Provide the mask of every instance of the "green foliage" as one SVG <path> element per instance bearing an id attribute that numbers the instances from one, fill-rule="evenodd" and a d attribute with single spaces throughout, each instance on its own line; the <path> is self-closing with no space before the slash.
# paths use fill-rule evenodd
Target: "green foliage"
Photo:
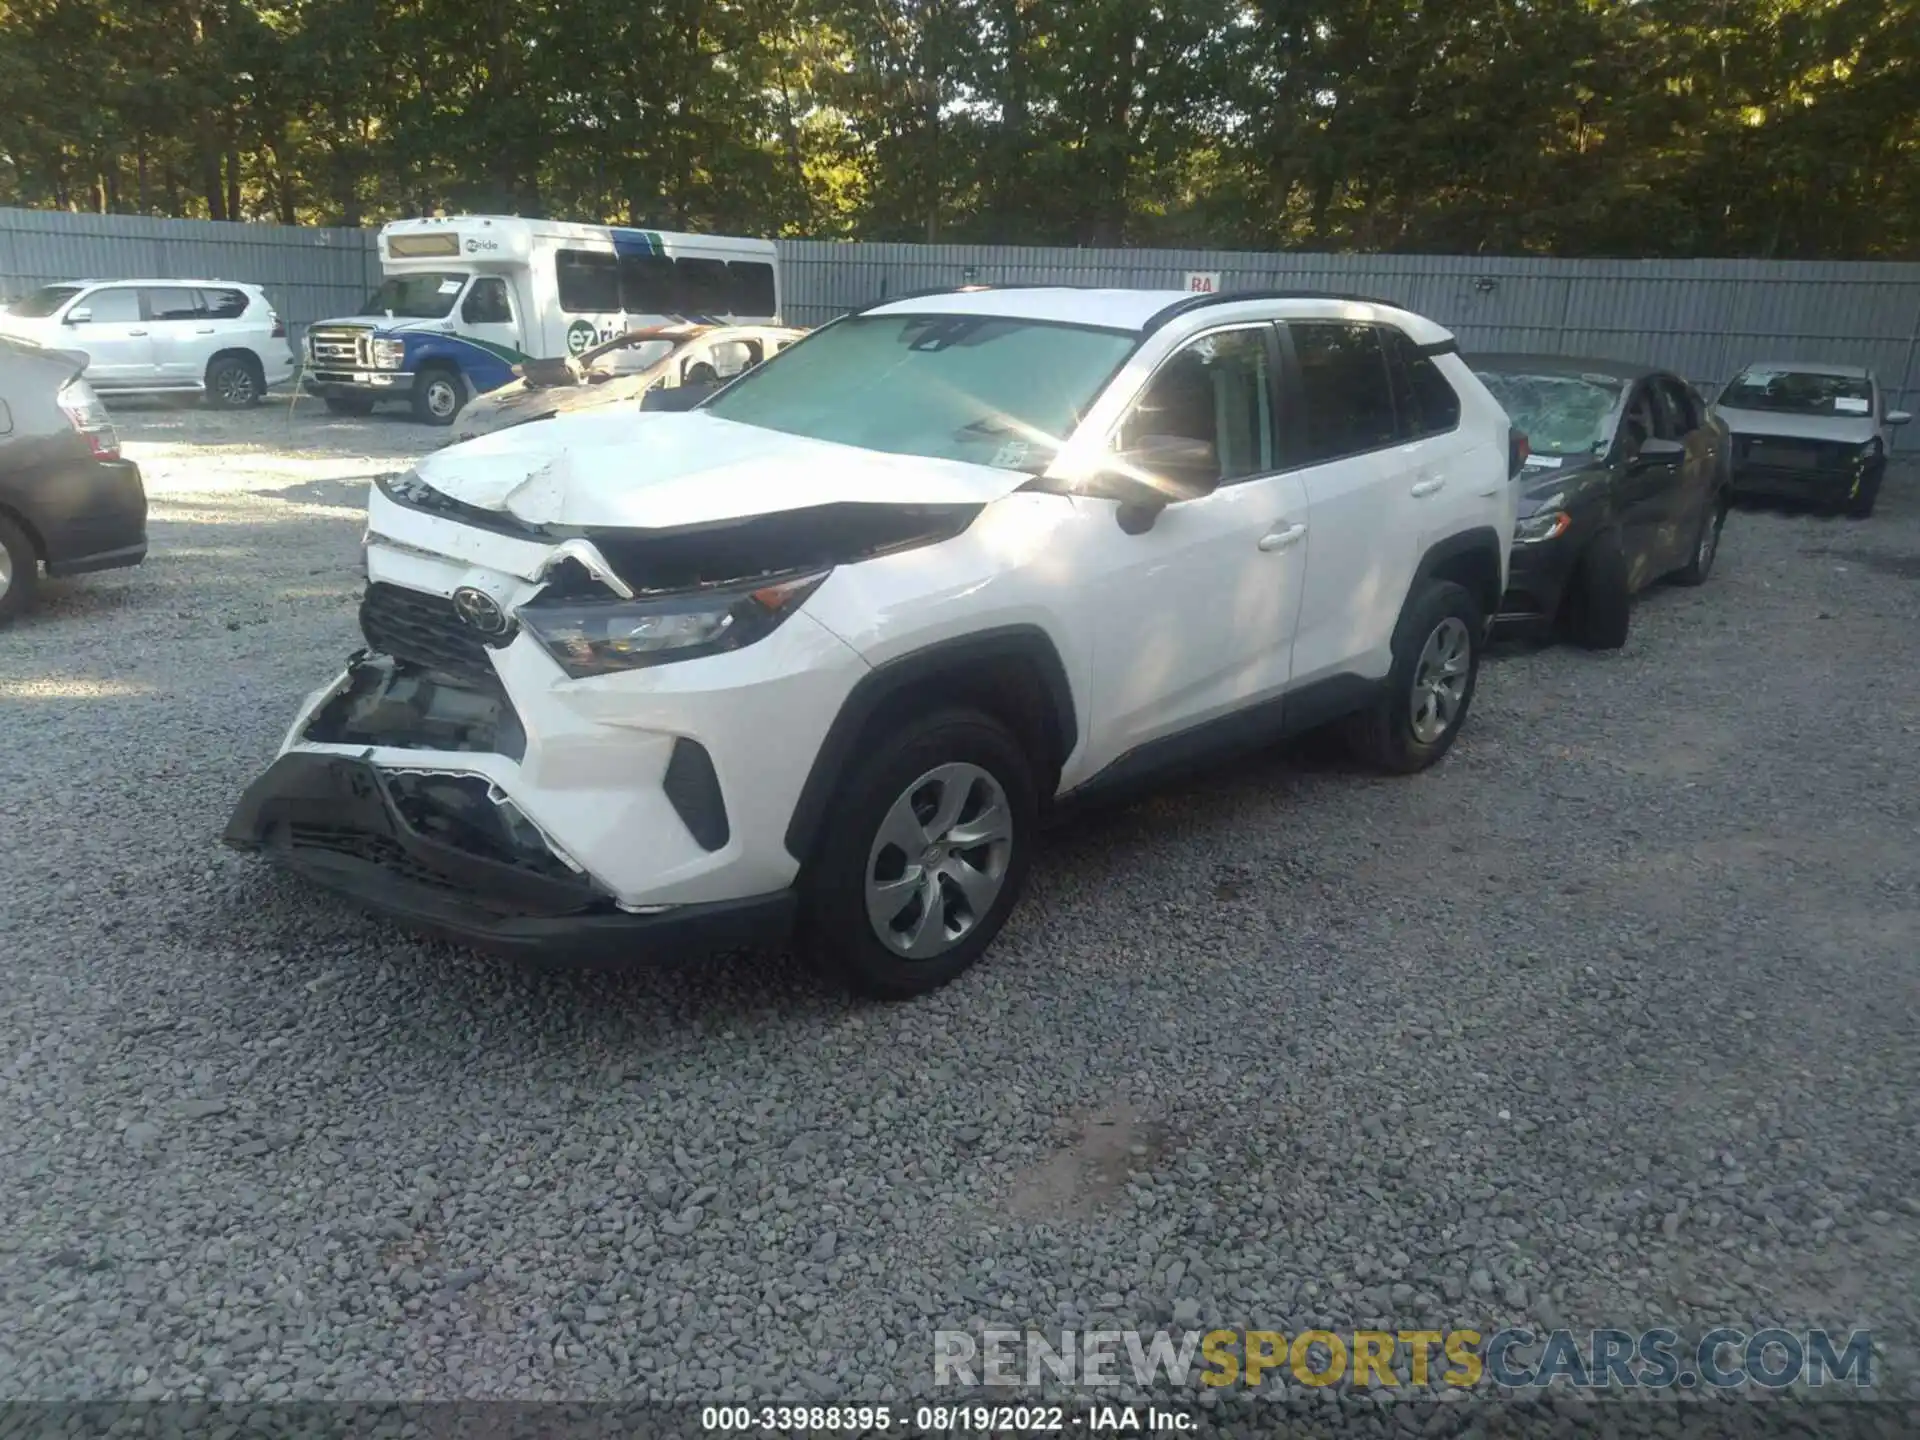
<path id="1" fill-rule="evenodd" d="M 1920 252 L 1920 0 L 896 0 L 0 0 L 0 204 L 357 226 L 397 215 L 482 210 L 748 233 L 926 240 L 1641 256 L 1910 257 Z"/>

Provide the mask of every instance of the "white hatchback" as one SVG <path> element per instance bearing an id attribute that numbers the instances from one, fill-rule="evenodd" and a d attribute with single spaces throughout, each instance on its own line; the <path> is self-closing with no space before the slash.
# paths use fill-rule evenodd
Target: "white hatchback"
<path id="1" fill-rule="evenodd" d="M 294 358 L 287 328 L 260 287 L 245 283 L 187 280 L 67 281 L 42 287 L 0 311 L 0 332 L 53 348 L 86 353 L 89 385 L 102 394 L 198 393 L 217 409 L 256 405 L 269 390 L 292 379 Z"/>

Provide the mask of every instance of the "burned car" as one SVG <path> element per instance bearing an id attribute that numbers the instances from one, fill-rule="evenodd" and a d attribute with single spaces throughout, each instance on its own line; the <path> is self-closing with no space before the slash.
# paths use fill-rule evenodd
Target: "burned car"
<path id="1" fill-rule="evenodd" d="M 1889 409 L 1886 393 L 1870 370 L 1850 365 L 1793 362 L 1751 364 L 1721 391 L 1713 410 L 1732 432 L 1735 494 L 1807 501 L 1861 520 L 1871 515 L 1882 483 L 1893 430 L 1909 422 L 1908 412 Z"/>
<path id="2" fill-rule="evenodd" d="M 577 355 L 531 360 L 515 367 L 515 380 L 472 401 L 461 415 L 448 444 L 460 443 L 516 425 L 561 414 L 638 401 L 647 409 L 687 409 L 725 383 L 798 340 L 806 331 L 788 327 L 753 325 L 715 325 L 688 322 L 635 329 Z"/>

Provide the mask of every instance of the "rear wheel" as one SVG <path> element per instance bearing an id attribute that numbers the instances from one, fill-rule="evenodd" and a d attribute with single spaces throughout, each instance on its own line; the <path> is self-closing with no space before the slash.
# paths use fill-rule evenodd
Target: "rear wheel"
<path id="1" fill-rule="evenodd" d="M 467 399 L 465 383 L 457 372 L 446 368 L 433 368 L 422 371 L 416 379 L 412 391 L 412 406 L 415 417 L 424 423 L 443 427 L 451 425 Z"/>
<path id="2" fill-rule="evenodd" d="M 1689 562 L 1672 576 L 1676 583 L 1691 586 L 1703 584 L 1710 574 L 1715 560 L 1729 504 L 1724 496 L 1718 495 L 1711 500 L 1703 517 Z"/>
<path id="3" fill-rule="evenodd" d="M 264 396 L 264 386 L 257 364 L 245 357 L 229 355 L 217 357 L 209 363 L 205 378 L 205 392 L 208 405 L 216 409 L 236 409 L 257 405 Z"/>
<path id="4" fill-rule="evenodd" d="M 325 398 L 324 403 L 329 412 L 339 415 L 356 416 L 365 416 L 373 411 L 375 402 L 371 398 L 330 396 Z"/>
<path id="5" fill-rule="evenodd" d="M 956 709 L 926 715 L 898 726 L 850 773 L 833 806 L 836 819 L 803 883 L 803 942 L 819 968 L 842 983 L 874 998 L 902 999 L 933 991 L 971 967 L 995 939 L 1023 889 L 1036 825 L 1037 799 L 1031 764 L 1007 727 L 982 712 Z"/>
<path id="6" fill-rule="evenodd" d="M 1563 605 L 1562 624 L 1567 637 L 1583 648 L 1599 650 L 1623 647 L 1629 630 L 1630 591 L 1626 558 L 1617 535 L 1604 534 L 1592 541 L 1580 558 Z"/>
<path id="7" fill-rule="evenodd" d="M 1412 774 L 1433 765 L 1449 750 L 1471 707 L 1486 626 L 1480 608 L 1467 588 L 1450 581 L 1432 581 L 1412 600 L 1395 631 L 1392 666 L 1381 701 L 1372 709 L 1358 713 L 1346 722 L 1346 739 L 1355 756 L 1375 768 L 1394 774 Z"/>
<path id="8" fill-rule="evenodd" d="M 0 623 L 5 623 L 31 606 L 39 578 L 38 556 L 29 537 L 8 517 L 0 514 Z"/>

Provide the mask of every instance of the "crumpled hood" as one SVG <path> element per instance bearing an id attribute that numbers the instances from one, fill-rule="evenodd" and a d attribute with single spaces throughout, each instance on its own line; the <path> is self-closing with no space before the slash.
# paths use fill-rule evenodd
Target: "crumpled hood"
<path id="1" fill-rule="evenodd" d="M 642 529 L 670 528 L 832 504 L 980 505 L 1009 494 L 1031 479 L 1027 473 L 960 462 L 880 453 L 722 420 L 700 412 L 649 412 L 623 408 L 591 411 L 509 428 L 432 454 L 417 466 L 418 478 L 460 503 L 506 513 L 527 524 Z"/>
<path id="2" fill-rule="evenodd" d="M 1877 422 L 1872 415 L 1845 416 L 1803 415 L 1715 406 L 1713 413 L 1719 416 L 1735 435 L 1776 437 L 1863 444 L 1871 440 L 1879 432 Z"/>
<path id="3" fill-rule="evenodd" d="M 655 377 L 651 373 L 616 376 L 591 384 L 530 388 L 524 380 L 515 380 L 474 400 L 461 412 L 452 444 L 467 441 L 544 416 L 566 414 L 613 405 L 627 404 L 637 408 L 643 393 Z"/>

